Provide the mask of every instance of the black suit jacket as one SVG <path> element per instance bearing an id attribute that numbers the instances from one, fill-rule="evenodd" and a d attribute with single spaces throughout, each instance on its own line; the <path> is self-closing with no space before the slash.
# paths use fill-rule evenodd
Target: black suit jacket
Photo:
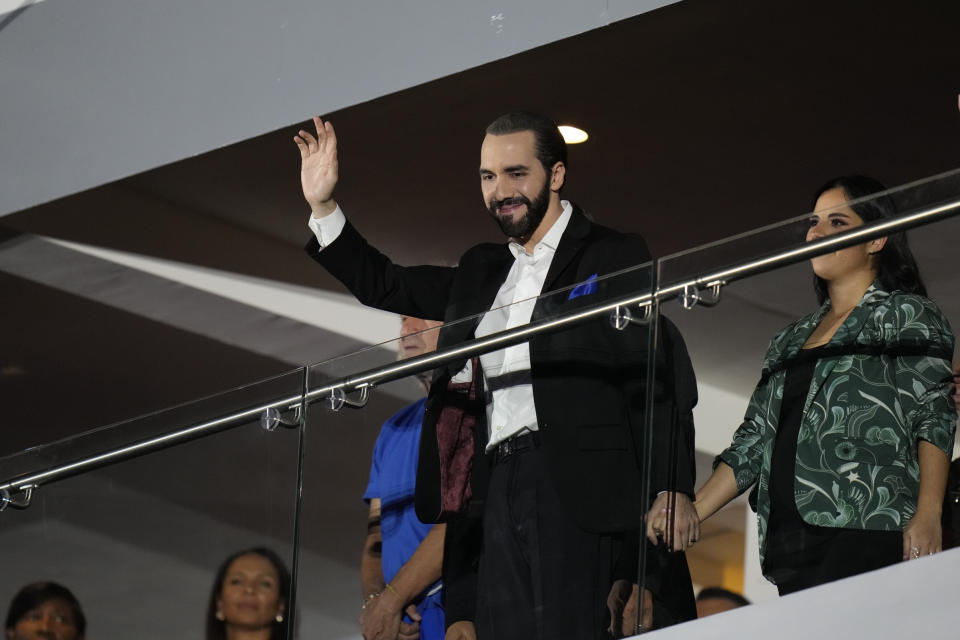
<path id="1" fill-rule="evenodd" d="M 571 518 L 585 531 L 618 532 L 641 529 L 651 496 L 641 496 L 642 449 L 649 333 L 645 326 L 632 324 L 620 332 L 603 316 L 554 333 L 540 334 L 530 340 L 531 374 L 541 442 L 556 489 Z M 471 339 L 482 314 L 489 309 L 514 260 L 506 245 L 481 244 L 464 253 L 457 267 L 400 267 L 372 248 L 348 222 L 339 238 L 321 252 L 314 237 L 306 250 L 365 304 L 401 314 L 447 322 L 439 335 L 439 349 Z M 447 383 L 467 363 L 464 359 L 438 369 L 429 395 L 422 432 L 416 496 L 417 513 L 424 522 L 448 520 L 444 567 L 448 623 L 470 617 L 475 592 L 474 573 L 480 536 L 477 521 L 486 491 L 489 464 L 484 449 L 488 437 L 483 408 L 478 405 L 471 482 L 473 496 L 469 508 L 461 514 L 444 514 L 441 507 L 436 421 L 442 407 L 449 401 Z M 652 493 L 671 488 L 693 494 L 693 419 L 682 420 L 696 402 L 696 385 L 682 339 L 668 323 L 672 343 L 656 350 Z M 542 290 L 547 292 L 568 287 L 650 261 L 649 253 L 641 236 L 619 233 L 591 222 L 576 207 L 555 253 Z M 532 322 L 650 287 L 649 269 L 640 268 L 597 282 L 593 292 L 571 298 L 569 291 L 541 297 L 534 307 Z M 690 428 L 671 429 L 682 422 Z"/>

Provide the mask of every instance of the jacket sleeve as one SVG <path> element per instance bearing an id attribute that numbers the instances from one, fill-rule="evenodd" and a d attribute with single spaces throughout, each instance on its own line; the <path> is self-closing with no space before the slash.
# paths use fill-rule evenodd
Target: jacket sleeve
<path id="1" fill-rule="evenodd" d="M 894 323 L 884 323 L 885 327 L 895 326 L 897 331 L 896 342 L 902 353 L 896 360 L 896 386 L 905 415 L 908 431 L 916 441 L 926 440 L 944 451 L 949 457 L 952 453 L 957 416 L 952 395 L 953 387 L 951 365 L 954 348 L 954 337 L 946 318 L 932 302 L 918 296 L 902 296 L 890 308 L 895 315 Z"/>
<path id="2" fill-rule="evenodd" d="M 776 428 L 778 416 L 772 414 L 772 407 L 780 405 L 775 400 L 783 378 L 783 374 L 764 377 L 752 393 L 743 422 L 734 433 L 730 446 L 719 454 L 714 462 L 714 468 L 721 461 L 730 466 L 734 473 L 739 493 L 743 493 L 758 481 L 766 452 L 769 448 L 765 433 Z M 764 361 L 769 363 L 777 337 L 771 343 Z"/>
<path id="3" fill-rule="evenodd" d="M 443 320 L 456 267 L 423 266 L 404 267 L 395 264 L 368 243 L 348 221 L 337 239 L 321 250 L 315 237 L 311 237 L 305 248 L 308 254 L 325 268 L 365 305 L 395 313 L 431 320 Z"/>

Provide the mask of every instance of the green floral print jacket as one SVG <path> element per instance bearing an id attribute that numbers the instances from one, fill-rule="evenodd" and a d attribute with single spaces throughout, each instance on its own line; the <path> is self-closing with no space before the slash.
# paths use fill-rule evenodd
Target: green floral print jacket
<path id="1" fill-rule="evenodd" d="M 874 283 L 819 355 L 805 402 L 798 438 L 794 490 L 796 506 L 804 522 L 818 526 L 874 530 L 902 530 L 914 514 L 919 485 L 918 440 L 926 440 L 951 455 L 957 418 L 952 397 L 951 363 L 955 340 L 948 322 L 933 302 L 919 295 L 883 291 Z M 733 469 L 740 493 L 754 486 L 750 505 L 757 511 L 761 564 L 764 558 L 766 529 L 771 505 L 768 491 L 773 447 L 779 419 L 785 376 L 793 358 L 802 358 L 802 346 L 830 308 L 829 299 L 816 312 L 793 323 L 772 339 L 764 360 L 762 377 L 750 400 L 744 421 L 734 434 L 732 444 L 717 457 Z"/>

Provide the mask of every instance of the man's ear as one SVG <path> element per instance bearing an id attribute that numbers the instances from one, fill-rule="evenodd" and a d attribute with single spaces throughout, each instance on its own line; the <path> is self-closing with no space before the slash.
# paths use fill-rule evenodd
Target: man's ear
<path id="1" fill-rule="evenodd" d="M 552 166 L 550 173 L 550 191 L 559 192 L 565 181 L 565 164 L 559 161 Z"/>

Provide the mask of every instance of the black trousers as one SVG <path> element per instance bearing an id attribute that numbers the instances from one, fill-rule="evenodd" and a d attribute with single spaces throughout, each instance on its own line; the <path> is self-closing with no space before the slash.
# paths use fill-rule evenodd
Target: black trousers
<path id="1" fill-rule="evenodd" d="M 475 623 L 479 640 L 585 640 L 610 637 L 607 633 L 608 619 L 606 600 L 612 581 L 612 568 L 622 543 L 617 537 L 589 533 L 582 530 L 567 516 L 551 483 L 543 453 L 537 448 L 514 454 L 493 466 L 483 516 L 483 551 L 479 566 L 477 609 Z"/>

